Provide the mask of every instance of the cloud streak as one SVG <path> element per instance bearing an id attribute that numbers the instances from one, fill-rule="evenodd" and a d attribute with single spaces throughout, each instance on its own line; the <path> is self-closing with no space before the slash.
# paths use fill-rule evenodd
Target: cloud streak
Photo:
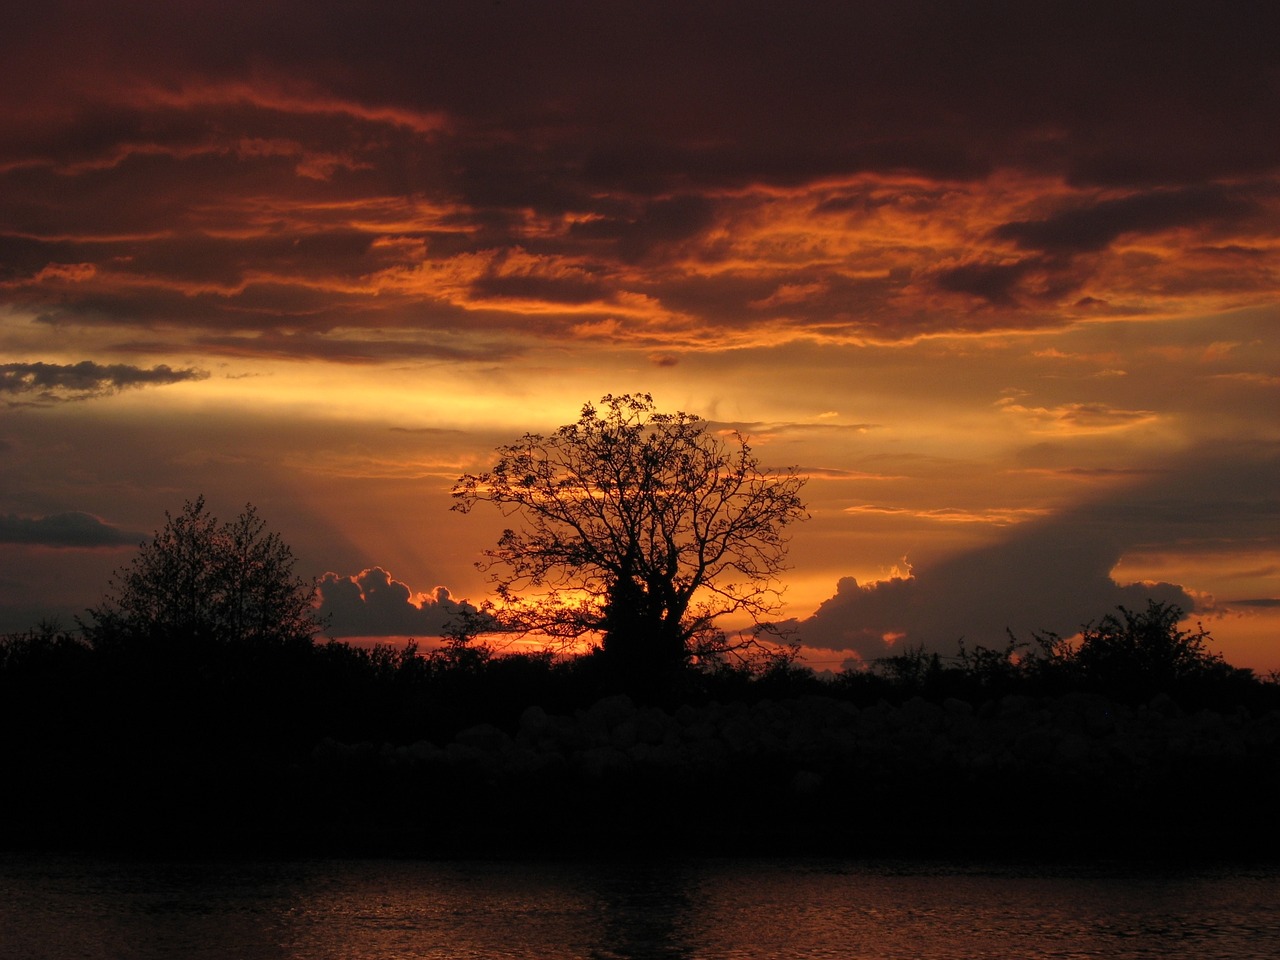
<path id="1" fill-rule="evenodd" d="M 82 512 L 66 512 L 38 517 L 22 517 L 15 514 L 0 515 L 0 544 L 8 544 L 75 549 L 135 546 L 145 539 L 144 535 L 119 529 L 90 514 Z"/>
<path id="2" fill-rule="evenodd" d="M 126 364 L 102 364 L 86 360 L 75 364 L 59 364 L 39 362 L 0 364 L 0 396 L 7 395 L 21 402 L 44 404 L 86 400 L 113 394 L 125 389 L 164 385 L 208 379 L 209 373 L 192 368 L 174 370 L 164 363 L 148 369 Z"/>

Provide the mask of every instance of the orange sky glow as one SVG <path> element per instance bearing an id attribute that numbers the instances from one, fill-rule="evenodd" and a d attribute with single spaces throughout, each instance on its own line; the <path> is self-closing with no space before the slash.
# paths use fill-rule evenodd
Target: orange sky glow
<path id="1" fill-rule="evenodd" d="M 340 636 L 431 636 L 461 600 L 482 601 L 490 587 L 472 564 L 500 532 L 501 518 L 450 513 L 449 487 L 461 473 L 485 469 L 497 444 L 568 422 L 605 393 L 650 392 L 663 410 L 685 410 L 748 436 L 762 463 L 805 472 L 811 519 L 794 530 L 784 610 L 811 664 L 832 667 L 918 644 L 950 654 L 958 641 L 1004 645 L 1005 629 L 1069 633 L 1121 605 L 1178 602 L 1236 665 L 1280 670 L 1280 54 L 1276 14 L 1260 5 L 941 3 L 478 4 L 86 4 L 66 1 L 14 13 L 0 48 L 0 346 L 0 632 L 84 611 L 138 543 L 200 492 L 221 517 L 252 501 L 320 585 Z"/>

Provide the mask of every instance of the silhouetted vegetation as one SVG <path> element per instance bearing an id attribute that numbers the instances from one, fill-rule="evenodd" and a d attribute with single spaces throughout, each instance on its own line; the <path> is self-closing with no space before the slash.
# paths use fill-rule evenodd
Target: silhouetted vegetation
<path id="1" fill-rule="evenodd" d="M 1107 614 L 1070 640 L 1046 633 L 993 648 L 961 644 L 952 656 L 917 648 L 824 679 L 785 656 L 752 663 L 724 657 L 686 658 L 641 695 L 619 678 L 612 655 L 505 654 L 477 641 L 465 623 L 439 648 L 359 646 L 317 639 L 286 549 L 249 510 L 235 523 L 220 527 L 197 500 L 144 547 L 107 600 L 76 630 L 49 623 L 0 641 L 0 843 L 255 850 L 270 848 L 441 853 L 679 848 L 937 852 L 965 844 L 987 850 L 1054 841 L 1069 849 L 1138 843 L 1157 848 L 1197 810 L 1231 802 L 1231 820 L 1198 827 L 1203 845 L 1254 842 L 1253 830 L 1280 794 L 1280 685 L 1224 663 L 1203 628 L 1184 629 L 1181 609 L 1161 604 Z M 172 570 L 200 602 L 164 588 Z M 1047 808 L 1070 812 L 1068 820 L 1034 821 Z"/>
<path id="2" fill-rule="evenodd" d="M 762 470 L 744 438 L 735 432 L 728 443 L 696 415 L 658 413 L 649 395 L 604 396 L 604 415 L 587 403 L 579 420 L 546 436 L 531 434 L 499 449 L 497 463 L 490 471 L 461 477 L 455 486 L 456 509 L 466 512 L 485 501 L 520 519 L 523 527 L 507 529 L 482 566 L 491 573 L 500 603 L 491 611 L 510 629 L 570 640 L 599 635 L 605 660 L 621 682 L 640 693 L 668 684 L 690 660 L 713 660 L 752 644 L 752 636 L 730 641 L 714 624 L 725 614 L 745 612 L 760 626 L 775 608 L 786 546 L 785 528 L 806 516 L 799 492 L 805 481 L 793 471 Z"/>
<path id="3" fill-rule="evenodd" d="M 967 699 L 997 697 L 1014 693 L 1040 697 L 1086 692 L 1128 703 L 1143 703 L 1160 694 L 1169 696 L 1189 708 L 1271 702 L 1280 687 L 1255 677 L 1251 670 L 1233 667 L 1207 646 L 1213 638 L 1200 626 L 1193 630 L 1179 628 L 1185 614 L 1178 606 L 1151 601 L 1143 612 L 1120 607 L 1096 621 L 1083 625 L 1078 638 L 1067 639 L 1052 633 L 1033 634 L 1028 641 L 1011 636 L 1003 647 L 959 644 L 955 657 L 949 657 L 917 647 L 874 661 L 865 670 L 844 672 L 832 682 L 833 688 L 861 700 L 877 695 L 898 699 L 920 696 L 935 700 L 958 696 Z"/>
<path id="4" fill-rule="evenodd" d="M 309 643 L 321 627 L 312 605 L 314 585 L 294 576 L 292 553 L 276 533 L 269 533 L 251 504 L 234 520 L 221 524 L 207 511 L 203 496 L 187 502 L 178 517 L 166 513 L 166 526 L 141 547 L 131 564 L 117 573 L 114 592 L 90 612 L 84 633 L 94 646 L 191 643 L 288 646 Z"/>

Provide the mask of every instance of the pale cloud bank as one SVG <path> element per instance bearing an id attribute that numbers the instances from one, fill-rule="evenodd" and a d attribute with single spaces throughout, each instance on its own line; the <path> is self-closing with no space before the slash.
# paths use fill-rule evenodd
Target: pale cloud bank
<path id="1" fill-rule="evenodd" d="M 391 573 L 380 567 L 373 567 L 351 576 L 328 572 L 318 581 L 319 615 L 328 618 L 327 634 L 335 637 L 440 636 L 463 614 L 476 612 L 476 608 L 468 602 L 455 600 L 446 587 L 438 586 L 430 594 L 414 593 L 408 585 L 392 578 Z"/>

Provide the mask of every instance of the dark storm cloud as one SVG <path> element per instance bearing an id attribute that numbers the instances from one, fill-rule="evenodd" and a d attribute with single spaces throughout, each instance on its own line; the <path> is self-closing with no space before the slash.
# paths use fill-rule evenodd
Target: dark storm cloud
<path id="1" fill-rule="evenodd" d="M 1092 265 L 1073 262 L 1070 258 L 1047 255 L 1027 257 L 1013 262 L 975 261 L 937 270 L 926 276 L 937 289 L 983 300 L 995 307 L 1011 308 L 1028 307 L 1049 307 L 1072 299 L 1095 271 Z M 1028 319 L 1027 326 L 1053 324 L 1054 318 L 1046 318 L 1036 322 Z"/>
<path id="2" fill-rule="evenodd" d="M 1249 449 L 1225 445 L 1204 445 L 1154 479 L 1044 521 L 1014 526 L 1005 539 L 961 554 L 915 564 L 911 577 L 860 585 L 850 577 L 839 582 L 838 592 L 809 618 L 798 622 L 799 638 L 806 646 L 854 650 L 867 659 L 890 652 L 888 637 L 952 654 L 959 638 L 986 645 L 1002 644 L 1008 628 L 1024 639 L 1034 630 L 1068 635 L 1120 605 L 1140 608 L 1149 599 L 1195 611 L 1198 602 L 1182 586 L 1170 583 L 1116 583 L 1110 575 L 1127 551 L 1166 548 L 1187 552 L 1232 541 L 1271 551 L 1280 545 L 1280 450 L 1264 445 Z"/>
<path id="3" fill-rule="evenodd" d="M 980 298 L 997 305 L 1007 305 L 1015 302 L 1015 293 L 1026 276 L 1038 266 L 1035 260 L 1028 259 L 1007 263 L 968 263 L 941 270 L 936 273 L 934 279 L 938 287 L 949 292 L 966 294 Z"/>
<path id="4" fill-rule="evenodd" d="M 67 548 L 89 548 L 135 546 L 146 538 L 142 534 L 123 531 L 104 522 L 95 516 L 81 512 L 68 512 L 32 518 L 21 517 L 13 514 L 0 516 L 0 543 Z"/>
<path id="5" fill-rule="evenodd" d="M 48 242 L 25 236 L 0 237 L 0 252 L 14 300 L 20 300 L 23 287 L 33 288 L 45 280 L 49 265 L 75 263 L 77 257 L 88 254 L 94 257 L 100 277 L 114 277 L 134 283 L 160 277 L 165 285 L 187 293 L 215 290 L 222 295 L 234 293 L 253 278 L 274 275 L 299 281 L 338 278 L 350 282 L 394 264 L 394 258 L 370 250 L 376 236 L 351 229 L 312 229 L 300 235 L 219 238 L 201 234 L 97 240 L 83 246 L 65 238 Z M 76 299 L 87 303 L 93 297 L 82 295 Z M 293 296 L 307 292 L 301 288 Z"/>
<path id="6" fill-rule="evenodd" d="M 767 2 L 640 5 L 561 2 L 491 6 L 462 3 L 355 8 L 344 4 L 282 2 L 206 9 L 199 18 L 171 4 L 135 4 L 108 11 L 51 3 L 48 18 L 9 32 L 8 52 L 24 93 L 41 94 L 35 63 L 55 42 L 64 45 L 65 75 L 53 79 L 49 96 L 147 48 L 143 70 L 158 76 L 247 77 L 255 64 L 260 76 L 287 78 L 299 92 L 328 91 L 353 103 L 447 113 L 460 136 L 452 145 L 459 170 L 475 170 L 491 159 L 482 187 L 495 190 L 511 174 L 558 168 L 587 182 L 651 194 L 675 177 L 727 183 L 764 177 L 784 181 L 862 169 L 908 168 L 950 178 L 1011 161 L 1116 172 L 1131 166 L 1140 177 L 1169 167 L 1174 152 L 1200 176 L 1238 172 L 1277 155 L 1268 70 L 1275 66 L 1275 13 L 1267 6 L 1168 2 L 975 5 L 907 0 L 897 4 L 826 2 L 786 8 Z M 97 124 L 82 120 L 79 140 L 101 147 L 120 129 L 136 139 L 152 136 L 142 113 Z M 277 102 L 250 133 L 304 137 L 289 125 L 333 115 L 322 110 L 290 111 Z M 76 138 L 38 116 L 24 117 L 26 156 L 45 130 L 46 155 L 64 156 Z M 239 127 L 244 99 L 227 98 L 214 105 Z M 1114 136 L 1133 122 L 1161 137 Z M 406 177 L 427 172 L 409 157 L 399 167 Z M 1207 145 L 1197 131 L 1229 133 Z"/>
<path id="7" fill-rule="evenodd" d="M 616 242 L 619 256 L 629 262 L 639 261 L 667 245 L 691 238 L 705 230 L 712 224 L 714 207 L 710 200 L 701 196 L 685 195 L 656 201 L 646 205 L 629 218 L 603 218 L 574 226 L 577 235 L 589 239 L 608 239 Z"/>
<path id="8" fill-rule="evenodd" d="M 1090 274 L 1059 261 L 1101 251 L 1122 234 L 1187 227 L 1214 231 L 1256 216 L 1261 235 L 1275 230 L 1266 190 L 1280 154 L 1277 13 L 1270 5 L 1178 2 L 1098 3 L 819 2 L 787 6 L 761 0 L 700 3 L 383 4 L 372 7 L 295 0 L 214 6 L 135 2 L 102 7 L 54 0 L 36 17 L 10 17 L 0 49 L 0 225 L 0 300 L 32 313 L 126 326 L 179 322 L 188 330 L 314 332 L 340 326 L 470 330 L 482 300 L 486 326 L 526 329 L 519 302 L 541 301 L 542 334 L 561 337 L 578 305 L 630 296 L 702 322 L 751 330 L 756 322 L 901 337 L 1040 322 L 1029 314 L 1075 291 Z M 916 213 L 890 196 L 858 196 L 849 179 L 897 177 L 937 205 L 999 173 L 1119 189 L 1128 196 L 1070 203 L 1038 219 L 1008 219 L 1029 207 L 1011 203 L 987 238 L 1039 254 L 1008 263 L 997 251 L 922 248 L 895 261 L 874 240 L 833 255 L 793 239 L 785 249 L 733 249 L 739 223 L 760 225 L 780 190 L 813 190 L 811 212 L 826 217 Z M 573 261 L 576 272 L 492 272 L 487 262 L 515 250 Z M 910 276 L 924 289 L 978 298 L 1002 310 L 953 314 L 911 300 Z M 817 282 L 823 289 L 782 309 L 758 306 L 780 285 Z M 1271 281 L 1263 263 L 1257 273 L 1217 281 L 1258 290 Z M 1257 181 L 1259 198 L 1219 184 Z"/>
<path id="9" fill-rule="evenodd" d="M 121 271 L 146 275 L 161 275 L 185 284 L 215 283 L 228 288 L 243 283 L 247 274 L 270 264 L 273 271 L 288 277 L 346 277 L 351 279 L 371 273 L 384 264 L 370 257 L 370 248 L 375 238 L 367 233 L 345 229 L 309 233 L 301 236 L 242 238 L 233 239 L 201 237 L 171 238 L 160 244 L 141 245 Z"/>
<path id="10" fill-rule="evenodd" d="M 267 331 L 285 336 L 303 326 L 320 333 L 359 319 L 360 298 L 300 284 L 253 283 L 234 295 L 215 290 L 189 292 L 165 286 L 127 283 L 120 289 L 111 289 L 111 278 L 104 278 L 99 291 L 70 291 L 58 303 L 42 308 L 36 321 L 55 325 L 69 321 L 90 326 L 141 328 L 151 337 L 158 328 L 169 334 L 191 331 Z M 19 303 L 33 310 L 42 306 L 36 299 L 25 298 Z"/>
<path id="11" fill-rule="evenodd" d="M 597 301 L 608 296 L 608 292 L 604 286 L 598 283 L 573 277 L 550 277 L 522 274 L 509 275 L 486 275 L 471 284 L 470 290 L 478 299 L 505 298 L 539 300 L 551 303 L 578 305 Z"/>
<path id="12" fill-rule="evenodd" d="M 1052 253 L 1069 254 L 1102 250 L 1123 234 L 1143 233 L 1208 223 L 1221 224 L 1241 219 L 1258 211 L 1258 205 L 1225 188 L 1211 186 L 1144 193 L 1064 210 L 1044 219 L 1013 222 L 1002 225 L 993 232 L 999 238 L 1013 241 L 1020 247 Z"/>
<path id="13" fill-rule="evenodd" d="M 514 355 L 520 348 L 514 345 L 469 343 L 455 348 L 461 352 L 455 356 L 447 344 L 451 332 L 460 329 L 483 339 L 485 329 L 511 326 L 465 310 L 463 306 L 428 297 L 408 298 L 394 304 L 383 304 L 376 295 L 296 283 L 256 282 L 232 296 L 215 291 L 188 293 L 176 289 L 133 287 L 127 291 L 83 294 L 40 312 L 36 321 L 52 325 L 69 322 L 102 327 L 138 325 L 137 338 L 117 340 L 115 347 L 151 353 L 195 349 L 238 355 L 293 356 L 322 358 L 331 354 L 394 358 L 400 348 L 409 356 L 439 356 L 465 359 L 464 353 L 477 352 L 484 357 Z M 377 328 L 377 335 L 361 341 L 334 339 L 332 331 Z M 415 332 L 431 334 L 420 338 Z"/>
<path id="14" fill-rule="evenodd" d="M 148 369 L 124 364 L 102 365 L 88 360 L 75 364 L 52 364 L 40 362 L 0 364 L 0 393 L 22 398 L 26 402 L 54 402 L 86 399 L 107 395 L 126 388 L 162 385 L 205 379 L 209 376 L 207 372 L 189 368 L 175 370 L 163 364 Z"/>
<path id="15" fill-rule="evenodd" d="M 375 566 L 353 576 L 326 573 L 317 585 L 321 602 L 318 614 L 328 619 L 327 634 L 336 637 L 411 636 L 416 637 L 440 636 L 464 613 L 476 613 L 476 608 L 467 602 L 453 599 L 445 587 L 437 587 L 429 596 L 415 596 L 407 585 L 392 578 L 386 570 Z"/>

